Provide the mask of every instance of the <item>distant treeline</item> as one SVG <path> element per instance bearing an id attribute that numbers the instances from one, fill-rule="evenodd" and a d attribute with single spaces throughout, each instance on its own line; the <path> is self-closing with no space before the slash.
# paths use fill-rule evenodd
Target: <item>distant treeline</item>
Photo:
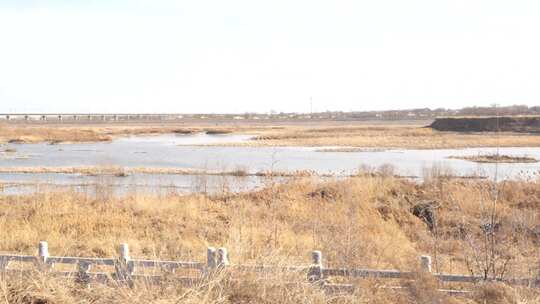
<path id="1" fill-rule="evenodd" d="M 112 113 L 104 114 L 23 114 L 25 113 L 0 114 L 0 121 L 9 120 L 86 120 L 109 121 L 142 120 L 221 120 L 352 120 L 432 120 L 438 117 L 498 116 L 533 115 L 540 116 L 540 106 L 529 107 L 525 105 L 512 105 L 514 106 L 494 107 L 467 107 L 460 109 L 454 109 L 438 108 L 434 109 L 426 108 L 399 110 L 375 111 L 329 111 L 309 113 L 280 112 L 274 111 L 267 113 L 219 114 L 170 114 L 116 114 Z"/>
<path id="2" fill-rule="evenodd" d="M 434 109 L 426 108 L 399 110 L 375 111 L 353 111 L 349 112 L 335 111 L 330 111 L 314 113 L 285 113 L 255 114 L 247 113 L 243 115 L 243 118 L 248 119 L 256 117 L 261 117 L 277 119 L 282 119 L 286 118 L 293 119 L 324 119 L 347 120 L 412 120 L 433 119 L 439 117 L 483 116 L 498 116 L 527 115 L 540 115 L 540 106 L 529 107 L 525 105 L 511 105 L 513 106 L 495 107 L 467 107 L 460 109 L 454 109 L 438 108 Z"/>
<path id="3" fill-rule="evenodd" d="M 516 115 L 540 115 L 540 106 L 529 107 L 525 105 L 512 105 L 514 106 L 496 107 L 467 107 L 460 110 L 458 114 L 461 116 L 466 116 L 470 115 L 473 116 L 492 116 L 499 115 L 503 116 Z"/>

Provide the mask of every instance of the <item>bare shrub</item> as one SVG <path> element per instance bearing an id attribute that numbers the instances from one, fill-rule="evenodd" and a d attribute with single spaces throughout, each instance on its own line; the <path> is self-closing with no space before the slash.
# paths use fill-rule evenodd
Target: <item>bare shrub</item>
<path id="1" fill-rule="evenodd" d="M 447 297 L 442 293 L 438 289 L 438 283 L 436 279 L 429 274 L 420 271 L 415 274 L 415 280 L 406 283 L 405 287 L 406 287 L 409 296 L 414 303 L 423 304 L 431 304 L 446 303 Z"/>
<path id="2" fill-rule="evenodd" d="M 377 168 L 377 174 L 378 174 L 384 177 L 392 177 L 396 175 L 396 168 L 394 165 L 390 164 L 383 164 Z"/>
<path id="3" fill-rule="evenodd" d="M 455 171 L 451 167 L 440 164 L 434 164 L 430 167 L 424 167 L 422 170 L 422 175 L 424 183 L 432 184 L 436 184 L 441 183 L 443 179 L 447 179 L 456 176 Z"/>
<path id="4" fill-rule="evenodd" d="M 487 303 L 510 304 L 515 304 L 519 303 L 517 297 L 516 292 L 509 287 L 504 284 L 500 283 L 487 283 L 481 285 L 475 290 L 473 298 L 479 303 Z"/>

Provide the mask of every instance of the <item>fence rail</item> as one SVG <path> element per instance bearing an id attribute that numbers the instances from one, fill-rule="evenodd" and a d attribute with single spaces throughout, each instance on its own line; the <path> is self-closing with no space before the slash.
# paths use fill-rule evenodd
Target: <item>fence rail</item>
<path id="1" fill-rule="evenodd" d="M 34 264 L 38 270 L 47 271 L 51 274 L 63 277 L 70 277 L 86 283 L 93 281 L 106 282 L 111 280 L 131 282 L 135 280 L 142 279 L 149 283 L 161 283 L 164 279 L 171 280 L 170 276 L 163 274 L 153 275 L 136 273 L 137 270 L 148 268 L 157 268 L 168 273 L 174 273 L 178 269 L 184 269 L 197 271 L 199 275 L 194 277 L 174 277 L 173 279 L 182 284 L 189 285 L 194 285 L 200 282 L 213 272 L 227 268 L 243 272 L 267 273 L 278 272 L 292 272 L 305 273 L 308 282 L 318 284 L 326 290 L 332 292 L 352 292 L 356 288 L 351 284 L 327 284 L 328 277 L 368 278 L 389 279 L 405 279 L 412 280 L 419 274 L 416 272 L 393 270 L 363 269 L 333 268 L 325 268 L 323 264 L 322 252 L 313 250 L 311 263 L 304 266 L 278 266 L 231 264 L 228 257 L 227 248 L 216 249 L 212 247 L 207 248 L 207 262 L 183 261 L 170 261 L 139 259 L 131 258 L 127 244 L 120 244 L 119 249 L 119 256 L 107 258 L 71 257 L 50 256 L 47 242 L 41 241 L 38 248 L 38 256 L 26 255 L 14 255 L 4 254 L 0 255 L 0 273 L 18 273 L 33 270 L 15 269 L 9 267 L 14 262 Z M 509 284 L 533 287 L 540 287 L 540 272 L 537 278 L 509 278 L 491 279 L 480 276 L 437 273 L 432 272 L 431 256 L 420 256 L 420 268 L 422 272 L 433 275 L 437 280 L 444 282 L 476 283 L 483 281 L 497 281 Z M 55 266 L 60 264 L 77 265 L 77 271 L 63 271 L 55 270 Z M 92 266 L 113 266 L 114 270 L 107 272 L 92 272 Z M 467 292 L 456 290 L 444 290 L 440 291 L 455 295 Z"/>

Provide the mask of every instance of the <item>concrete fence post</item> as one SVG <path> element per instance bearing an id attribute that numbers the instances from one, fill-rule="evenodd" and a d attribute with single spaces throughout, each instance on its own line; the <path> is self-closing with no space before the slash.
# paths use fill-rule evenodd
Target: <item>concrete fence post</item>
<path id="1" fill-rule="evenodd" d="M 324 277 L 323 275 L 323 271 L 322 252 L 320 251 L 313 251 L 311 255 L 312 257 L 312 264 L 309 269 L 308 274 L 308 281 L 311 282 L 318 282 L 322 281 Z"/>
<path id="2" fill-rule="evenodd" d="M 423 255 L 420 258 L 420 263 L 421 269 L 423 272 L 430 273 L 432 272 L 432 261 L 431 256 Z"/>
<path id="3" fill-rule="evenodd" d="M 49 265 L 47 262 L 49 255 L 48 243 L 45 241 L 40 241 L 39 243 L 38 250 L 37 267 L 42 270 L 47 270 L 51 269 L 55 265 Z"/>
<path id="4" fill-rule="evenodd" d="M 134 269 L 134 265 L 131 259 L 129 251 L 129 248 L 127 243 L 122 243 L 119 247 L 119 252 L 120 256 L 118 262 L 116 266 L 116 271 L 118 279 L 123 280 L 127 280 L 129 281 Z"/>
<path id="5" fill-rule="evenodd" d="M 0 258 L 0 272 L 3 271 L 5 271 L 7 269 L 8 265 L 9 262 L 7 260 Z"/>
<path id="6" fill-rule="evenodd" d="M 78 265 L 78 271 L 76 281 L 79 283 L 84 284 L 88 284 L 90 281 L 90 277 L 89 273 L 91 266 L 91 264 L 87 262 L 79 262 Z"/>
<path id="7" fill-rule="evenodd" d="M 216 249 L 213 247 L 208 247 L 207 250 L 207 268 L 209 271 L 215 269 L 217 264 L 216 263 Z"/>
<path id="8" fill-rule="evenodd" d="M 228 256 L 228 252 L 226 248 L 222 247 L 217 250 L 217 267 L 222 268 L 229 266 L 230 264 Z"/>
<path id="9" fill-rule="evenodd" d="M 121 243 L 119 249 L 120 255 L 120 259 L 121 257 L 122 261 L 128 261 L 130 258 L 129 249 L 128 244 L 124 243 Z"/>
<path id="10" fill-rule="evenodd" d="M 39 261 L 42 263 L 46 263 L 47 260 L 49 256 L 48 243 L 45 241 L 41 241 L 39 242 L 38 253 Z"/>

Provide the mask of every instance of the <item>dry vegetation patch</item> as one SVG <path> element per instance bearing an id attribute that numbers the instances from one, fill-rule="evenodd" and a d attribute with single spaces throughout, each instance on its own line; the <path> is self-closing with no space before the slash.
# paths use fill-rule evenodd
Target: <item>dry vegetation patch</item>
<path id="1" fill-rule="evenodd" d="M 535 163 L 539 161 L 536 158 L 527 156 L 514 156 L 494 154 L 482 154 L 484 155 L 462 156 L 451 156 L 447 158 L 454 159 L 458 159 L 470 161 L 478 163 Z"/>
<path id="2" fill-rule="evenodd" d="M 474 133 L 440 132 L 423 126 L 399 125 L 383 125 L 381 126 L 352 126 L 311 128 L 291 127 L 280 130 L 272 131 L 268 130 L 256 138 L 256 144 L 260 145 L 293 146 L 310 146 L 319 147 L 334 146 L 336 147 L 322 150 L 326 152 L 357 152 L 358 148 L 365 149 L 388 149 L 397 148 L 420 149 L 455 148 L 484 147 L 494 147 L 498 146 L 515 147 L 540 146 L 540 136 L 534 134 L 512 133 L 501 133 L 496 136 L 492 133 Z"/>
<path id="3" fill-rule="evenodd" d="M 128 241 L 134 257 L 205 261 L 205 246 L 227 246 L 232 261 L 254 264 L 300 265 L 309 261 L 308 253 L 317 248 L 324 253 L 325 264 L 330 267 L 363 267 L 387 269 L 416 270 L 420 254 L 428 254 L 434 257 L 434 270 L 451 273 L 483 275 L 490 277 L 530 277 L 537 274 L 540 236 L 536 231 L 540 226 L 540 186 L 535 182 L 508 182 L 495 185 L 487 181 L 433 180 L 423 185 L 384 176 L 364 176 L 341 180 L 321 182 L 306 178 L 298 178 L 284 185 L 275 184 L 256 192 L 210 196 L 173 194 L 162 196 L 135 194 L 122 198 L 104 195 L 96 197 L 75 192 L 47 192 L 30 195 L 0 197 L 0 232 L 0 247 L 2 251 L 34 254 L 37 241 L 48 240 L 51 253 L 58 255 L 107 257 L 116 255 L 116 245 Z M 187 290 L 177 286 L 127 290 L 104 286 L 88 289 L 48 280 L 27 282 L 0 281 L 4 295 L 16 303 L 34 303 L 26 299 L 45 298 L 45 304 L 93 299 L 98 302 L 113 302 L 114 295 L 129 302 L 238 303 L 435 303 L 484 303 L 483 299 L 508 298 L 514 302 L 538 300 L 538 294 L 527 290 L 510 289 L 512 293 L 494 296 L 492 291 L 480 289 L 474 298 L 458 299 L 438 294 L 434 289 L 446 287 L 437 282 L 421 281 L 401 291 L 380 291 L 377 284 L 354 295 L 335 298 L 326 296 L 316 289 L 285 284 L 285 279 L 266 280 L 255 278 L 246 281 L 234 282 L 221 281 L 214 288 Z M 414 212 L 416 206 L 433 202 L 431 220 Z M 497 259 L 483 259 L 486 250 Z M 492 200 L 494 188 L 498 191 L 497 201 Z M 494 247 L 484 241 L 493 237 Z M 230 284 L 231 288 L 225 292 L 224 284 Z"/>
<path id="4" fill-rule="evenodd" d="M 0 125 L 0 142 L 19 143 L 27 143 L 48 142 L 52 143 L 71 142 L 92 142 L 109 141 L 112 139 L 109 135 L 100 133 L 95 130 L 90 128 L 70 127 L 54 127 L 22 126 Z"/>
<path id="5" fill-rule="evenodd" d="M 268 122 L 264 124 L 252 123 L 192 123 L 141 124 L 115 123 L 90 125 L 56 124 L 0 124 L 0 142 L 24 143 L 43 142 L 59 143 L 68 142 L 87 142 L 108 141 L 120 136 L 140 135 L 177 134 L 182 134 L 186 135 L 198 133 L 217 134 L 251 134 L 256 136 L 254 140 L 246 142 L 218 145 L 251 146 L 288 146 L 337 147 L 329 151 L 355 152 L 359 149 L 389 149 L 393 148 L 424 149 L 482 147 L 540 147 L 540 135 L 536 134 L 519 132 L 502 132 L 497 134 L 488 132 L 469 133 L 451 132 L 442 132 L 426 127 L 422 124 L 402 124 L 389 122 L 388 124 L 370 124 L 366 122 L 355 122 L 339 123 L 334 121 L 308 122 L 290 123 Z"/>

